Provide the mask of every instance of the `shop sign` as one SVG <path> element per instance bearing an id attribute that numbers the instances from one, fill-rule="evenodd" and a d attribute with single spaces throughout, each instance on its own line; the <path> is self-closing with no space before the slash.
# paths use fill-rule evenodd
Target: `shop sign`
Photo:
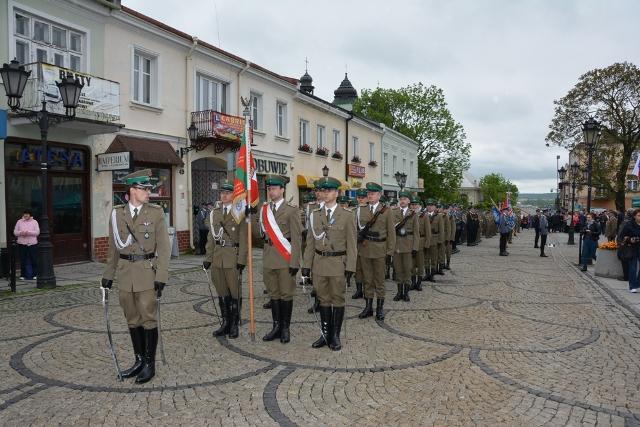
<path id="1" fill-rule="evenodd" d="M 41 83 L 43 88 L 42 92 L 48 101 L 60 98 L 56 83 L 70 74 L 75 78 L 79 79 L 83 86 L 76 113 L 76 117 L 89 119 L 104 122 L 117 122 L 120 118 L 120 100 L 119 83 L 111 81 L 87 74 L 74 71 L 49 64 L 41 63 Z M 64 114 L 66 108 L 60 103 L 51 102 L 48 106 L 51 113 Z M 37 99 L 25 104 L 39 109 L 41 100 Z"/>
<path id="2" fill-rule="evenodd" d="M 348 175 L 354 177 L 358 177 L 362 178 L 365 177 L 366 168 L 363 166 L 349 163 L 349 171 Z"/>
<path id="3" fill-rule="evenodd" d="M 287 162 L 278 162 L 280 161 L 261 159 L 255 158 L 256 166 L 256 174 L 275 174 L 284 176 L 287 175 L 289 168 Z"/>
<path id="4" fill-rule="evenodd" d="M 6 158 L 6 167 L 11 168 L 39 168 L 42 162 L 41 158 L 42 148 L 38 145 L 7 144 L 5 148 Z M 49 146 L 47 152 L 47 162 L 51 170 L 84 170 L 86 166 L 85 152 L 77 149 L 53 146 Z"/>
<path id="5" fill-rule="evenodd" d="M 97 155 L 97 170 L 100 171 L 125 170 L 129 170 L 131 167 L 131 152 L 127 152 L 105 153 Z"/>
<path id="6" fill-rule="evenodd" d="M 244 119 L 240 117 L 228 115 L 218 112 L 212 112 L 212 122 L 214 133 L 216 137 L 222 139 L 240 143 L 244 129 Z"/>

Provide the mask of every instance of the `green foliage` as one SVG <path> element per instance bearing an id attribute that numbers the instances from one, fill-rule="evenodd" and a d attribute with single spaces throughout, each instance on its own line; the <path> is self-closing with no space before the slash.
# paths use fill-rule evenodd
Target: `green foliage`
<path id="1" fill-rule="evenodd" d="M 462 172 L 469 168 L 470 144 L 465 141 L 466 137 L 462 125 L 454 120 L 449 110 L 442 90 L 433 85 L 427 86 L 417 83 L 398 89 L 363 89 L 353 108 L 355 113 L 384 124 L 388 127 L 401 133 L 406 136 L 419 142 L 418 155 L 418 174 L 424 181 L 426 196 L 436 198 L 446 202 L 458 201 L 458 190 L 462 181 Z"/>
<path id="2" fill-rule="evenodd" d="M 499 204 L 506 200 L 506 195 L 509 190 L 511 193 L 510 198 L 512 206 L 516 206 L 519 192 L 517 186 L 497 172 L 483 176 L 480 180 L 479 184 L 484 200 L 481 204 L 483 208 L 489 208 L 493 206 L 492 201 Z"/>
<path id="3" fill-rule="evenodd" d="M 570 149 L 581 151 L 582 166 L 586 167 L 586 156 L 583 149 L 582 123 L 591 115 L 603 125 L 602 137 L 593 158 L 593 184 L 604 188 L 615 195 L 617 210 L 624 210 L 624 206 L 627 170 L 633 152 L 639 148 L 640 142 L 640 69 L 631 63 L 624 62 L 614 64 L 606 68 L 591 70 L 580 77 L 577 84 L 561 99 L 554 101 L 555 112 L 546 141 Z"/>

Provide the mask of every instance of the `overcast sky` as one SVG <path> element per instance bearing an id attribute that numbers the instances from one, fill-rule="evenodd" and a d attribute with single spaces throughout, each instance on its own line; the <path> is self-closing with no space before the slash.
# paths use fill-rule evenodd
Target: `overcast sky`
<path id="1" fill-rule="evenodd" d="M 122 0 L 127 6 L 283 75 L 299 78 L 304 72 L 306 56 L 309 60 L 309 73 L 313 77 L 317 95 L 331 101 L 347 67 L 350 80 L 357 89 L 381 87 L 398 88 L 418 81 L 442 87 L 455 119 L 463 125 L 472 148 L 470 172 L 478 178 L 488 173 L 499 172 L 517 184 L 521 192 L 548 192 L 556 186 L 556 155 L 561 155 L 561 162 L 566 161 L 568 152 L 559 148 L 547 148 L 544 141 L 553 112 L 553 100 L 561 97 L 575 85 L 580 75 L 589 70 L 622 61 L 640 64 L 640 0 L 399 0 L 316 0 L 191 0 L 183 2 L 172 0 Z"/>

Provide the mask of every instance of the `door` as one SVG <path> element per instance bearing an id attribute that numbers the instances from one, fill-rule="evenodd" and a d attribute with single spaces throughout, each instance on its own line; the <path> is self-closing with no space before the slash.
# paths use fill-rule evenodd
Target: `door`
<path id="1" fill-rule="evenodd" d="M 50 184 L 49 195 L 49 213 L 52 243 L 54 248 L 54 263 L 64 263 L 88 260 L 90 256 L 90 248 L 88 234 L 88 201 L 86 177 L 81 175 L 56 175 L 52 174 L 49 180 Z"/>

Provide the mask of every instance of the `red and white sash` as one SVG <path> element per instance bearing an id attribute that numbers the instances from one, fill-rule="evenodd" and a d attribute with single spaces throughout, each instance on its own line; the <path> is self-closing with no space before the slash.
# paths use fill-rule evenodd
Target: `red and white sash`
<path id="1" fill-rule="evenodd" d="M 264 204 L 262 208 L 262 213 L 261 217 L 264 230 L 279 253 L 290 263 L 291 258 L 291 243 L 285 238 L 276 221 L 273 213 L 268 204 Z"/>

